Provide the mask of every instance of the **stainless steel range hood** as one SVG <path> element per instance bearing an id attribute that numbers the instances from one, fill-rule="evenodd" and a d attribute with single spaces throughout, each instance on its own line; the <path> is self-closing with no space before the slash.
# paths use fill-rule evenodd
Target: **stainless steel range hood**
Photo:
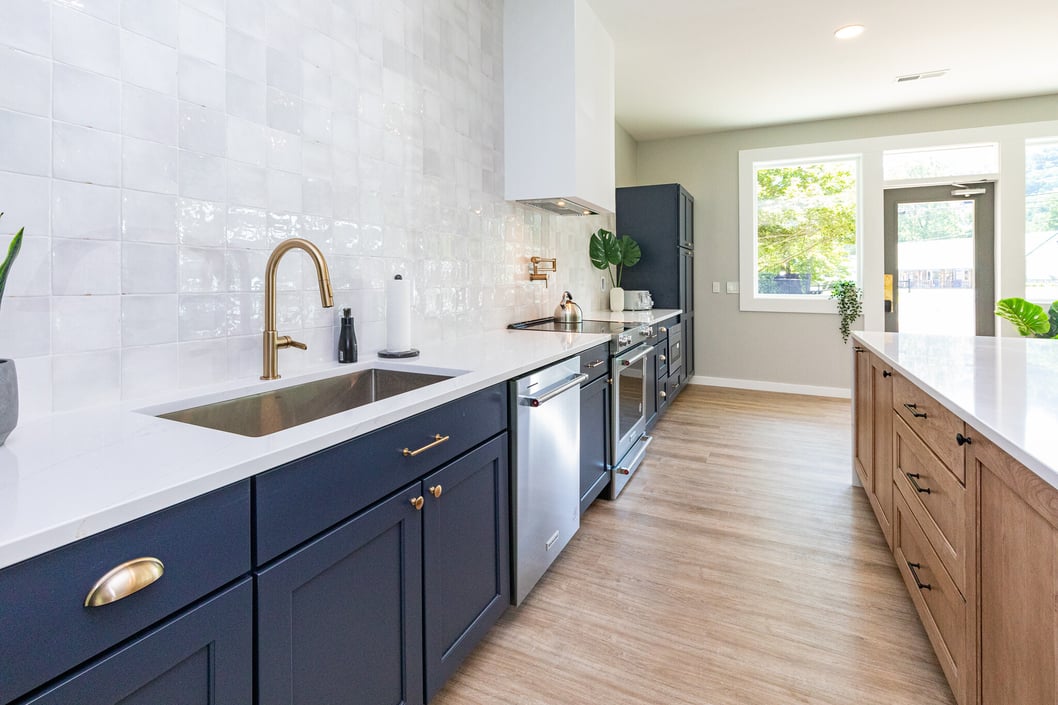
<path id="1" fill-rule="evenodd" d="M 598 211 L 592 207 L 570 198 L 548 198 L 546 199 L 525 199 L 517 201 L 520 203 L 542 209 L 555 214 L 562 215 L 597 215 Z"/>

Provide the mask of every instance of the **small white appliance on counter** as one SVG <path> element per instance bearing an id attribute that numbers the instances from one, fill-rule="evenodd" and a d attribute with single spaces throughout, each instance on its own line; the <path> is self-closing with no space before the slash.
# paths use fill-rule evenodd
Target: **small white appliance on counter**
<path id="1" fill-rule="evenodd" d="M 654 304 L 653 300 L 649 291 L 645 290 L 626 290 L 624 293 L 624 310 L 636 311 L 652 309 Z"/>

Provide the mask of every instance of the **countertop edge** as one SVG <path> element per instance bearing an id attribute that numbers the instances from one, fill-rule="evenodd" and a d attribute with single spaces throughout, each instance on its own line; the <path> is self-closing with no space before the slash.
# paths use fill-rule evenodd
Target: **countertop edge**
<path id="1" fill-rule="evenodd" d="M 1048 484 L 1058 489 L 1058 471 L 1011 439 L 1006 434 L 967 409 L 904 365 L 895 360 L 884 351 L 857 332 L 852 332 L 853 339 L 884 360 L 902 375 L 932 396 L 962 420 L 984 435 L 987 439 L 1030 470 Z"/>

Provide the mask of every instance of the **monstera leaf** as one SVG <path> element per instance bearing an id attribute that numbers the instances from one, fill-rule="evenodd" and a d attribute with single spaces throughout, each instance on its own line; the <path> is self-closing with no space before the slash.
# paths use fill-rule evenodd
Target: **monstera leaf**
<path id="1" fill-rule="evenodd" d="M 637 242 L 629 236 L 626 235 L 619 238 L 618 243 L 620 258 L 619 264 L 623 267 L 629 267 L 638 263 L 642 257 L 641 249 Z"/>
<path id="2" fill-rule="evenodd" d="M 594 267 L 601 270 L 607 270 L 610 275 L 611 283 L 615 285 L 614 276 L 611 266 L 621 263 L 621 253 L 618 241 L 612 232 L 600 228 L 596 233 L 592 234 L 589 244 L 589 256 Z"/>
<path id="3" fill-rule="evenodd" d="M 9 245 L 7 256 L 0 265 L 0 302 L 2 302 L 3 295 L 9 273 L 12 265 L 20 250 L 22 244 L 24 228 L 18 231 Z M 2 216 L 3 212 L 0 212 L 0 216 Z"/>
<path id="4" fill-rule="evenodd" d="M 1022 336 L 1045 337 L 1050 332 L 1052 325 L 1047 311 L 1038 305 L 1018 297 L 1000 299 L 996 305 L 995 314 L 1011 322 Z M 1057 302 L 1051 306 L 1051 312 L 1058 318 Z"/>

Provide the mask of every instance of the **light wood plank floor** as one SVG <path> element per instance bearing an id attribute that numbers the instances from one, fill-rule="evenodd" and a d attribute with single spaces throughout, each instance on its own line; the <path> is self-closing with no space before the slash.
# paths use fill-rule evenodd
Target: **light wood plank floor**
<path id="1" fill-rule="evenodd" d="M 579 533 L 520 608 L 510 610 L 434 701 L 432 705 L 557 705 L 647 703 L 711 705 L 950 705 L 954 702 L 862 490 L 850 486 L 850 416 L 849 401 L 688 386 L 658 426 L 648 459 L 616 502 L 598 501 L 585 513 Z"/>

